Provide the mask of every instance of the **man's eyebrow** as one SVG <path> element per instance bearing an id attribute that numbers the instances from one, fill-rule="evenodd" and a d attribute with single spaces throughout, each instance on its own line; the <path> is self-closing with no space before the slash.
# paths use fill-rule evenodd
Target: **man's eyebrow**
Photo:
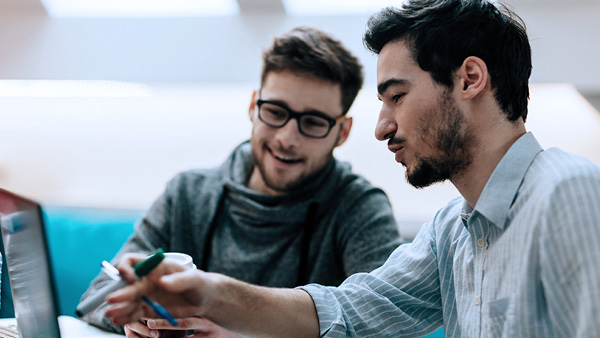
<path id="1" fill-rule="evenodd" d="M 295 113 L 306 114 L 327 115 L 327 116 L 329 115 L 321 111 L 314 109 L 310 109 L 310 108 L 306 110 L 297 112 L 289 108 L 289 107 L 285 101 L 277 100 L 278 99 L 274 99 L 270 100 L 263 100 L 272 103 L 274 103 L 279 106 L 287 110 Z"/>
<path id="2" fill-rule="evenodd" d="M 383 95 L 391 85 L 405 85 L 409 82 L 407 80 L 392 78 L 391 78 L 387 80 L 379 84 L 378 84 L 377 88 L 379 95 Z"/>

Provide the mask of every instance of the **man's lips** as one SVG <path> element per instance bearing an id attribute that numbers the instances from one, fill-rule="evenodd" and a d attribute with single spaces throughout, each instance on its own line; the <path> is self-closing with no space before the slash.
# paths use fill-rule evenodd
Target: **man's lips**
<path id="1" fill-rule="evenodd" d="M 397 162 L 401 162 L 402 152 L 402 151 L 404 148 L 405 147 L 401 144 L 395 143 L 397 144 L 390 144 L 388 145 L 388 149 L 395 154 L 395 159 Z"/>
<path id="2" fill-rule="evenodd" d="M 301 162 L 303 160 L 300 158 L 296 158 L 288 155 L 280 154 L 276 154 L 269 148 L 267 148 L 268 152 L 277 160 L 287 164 L 293 164 Z"/>
<path id="3" fill-rule="evenodd" d="M 388 145 L 388 149 L 392 152 L 395 153 L 400 150 L 404 148 L 404 146 L 400 145 L 390 145 L 389 147 Z"/>

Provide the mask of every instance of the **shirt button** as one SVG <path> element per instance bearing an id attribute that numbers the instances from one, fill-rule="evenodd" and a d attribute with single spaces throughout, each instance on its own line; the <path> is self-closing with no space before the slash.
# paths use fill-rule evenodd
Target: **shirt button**
<path id="1" fill-rule="evenodd" d="M 477 297 L 475 299 L 475 305 L 478 306 L 480 305 L 480 299 L 481 298 Z"/>
<path id="2" fill-rule="evenodd" d="M 477 245 L 481 248 L 483 248 L 485 244 L 485 243 L 484 239 L 481 238 L 477 240 Z"/>

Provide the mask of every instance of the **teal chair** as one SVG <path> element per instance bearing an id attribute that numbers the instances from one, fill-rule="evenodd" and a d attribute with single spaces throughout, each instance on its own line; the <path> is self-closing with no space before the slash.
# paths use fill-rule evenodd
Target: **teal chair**
<path id="1" fill-rule="evenodd" d="M 430 334 L 425 336 L 425 337 L 430 338 L 441 338 L 445 337 L 444 331 L 443 327 Z"/>
<path id="2" fill-rule="evenodd" d="M 91 281 L 100 271 L 102 261 L 112 259 L 122 245 L 133 232 L 134 223 L 142 216 L 142 210 L 97 209 L 91 208 L 44 207 L 47 224 L 46 230 L 57 295 L 59 299 L 59 314 L 64 315 L 75 316 L 75 309 L 81 296 L 87 289 Z"/>

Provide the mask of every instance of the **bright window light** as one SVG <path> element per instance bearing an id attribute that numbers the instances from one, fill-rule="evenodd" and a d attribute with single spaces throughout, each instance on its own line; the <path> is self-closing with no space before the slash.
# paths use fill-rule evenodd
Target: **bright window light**
<path id="1" fill-rule="evenodd" d="M 148 85 L 136 83 L 115 81 L 92 81 L 82 80 L 78 81 L 72 80 L 0 80 L 0 97 L 146 97 L 151 95 L 151 91 Z"/>
<path id="2" fill-rule="evenodd" d="M 209 16 L 221 16 L 234 15 L 239 12 L 239 7 L 236 0 L 42 0 L 51 17 L 154 17 Z"/>
<path id="3" fill-rule="evenodd" d="M 337 15 L 360 14 L 368 15 L 376 12 L 385 7 L 391 6 L 398 7 L 403 3 L 403 0 L 372 0 L 368 1 L 362 0 L 329 0 L 325 1 L 321 0 L 282 0 L 285 9 L 288 14 L 296 16 L 311 15 Z"/>

